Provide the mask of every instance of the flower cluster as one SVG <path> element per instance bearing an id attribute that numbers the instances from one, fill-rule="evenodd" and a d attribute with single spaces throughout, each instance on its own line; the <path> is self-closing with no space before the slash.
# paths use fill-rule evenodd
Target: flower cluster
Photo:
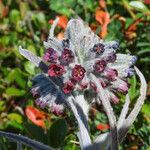
<path id="1" fill-rule="evenodd" d="M 90 78 L 90 74 L 94 74 L 99 80 L 99 84 L 101 84 L 110 100 L 115 103 L 118 103 L 119 99 L 116 94 L 119 92 L 126 94 L 128 91 L 129 85 L 127 81 L 128 77 L 134 74 L 134 70 L 132 66 L 136 61 L 137 58 L 134 56 L 123 54 L 119 54 L 115 52 L 119 49 L 119 45 L 116 41 L 106 42 L 102 40 L 97 36 L 93 33 L 89 27 L 84 24 L 82 20 L 78 19 L 72 19 L 67 26 L 64 40 L 59 40 L 54 37 L 49 37 L 48 41 L 44 43 L 46 51 L 43 57 L 43 61 L 48 65 L 48 69 L 47 74 L 51 79 L 54 78 L 57 80 L 61 80 L 61 84 L 60 88 L 64 94 L 70 94 L 75 91 L 79 91 L 83 92 L 87 91 L 95 93 L 95 101 L 97 96 L 96 93 L 98 92 L 96 85 L 92 82 Z M 34 95 L 37 92 L 34 87 Z"/>

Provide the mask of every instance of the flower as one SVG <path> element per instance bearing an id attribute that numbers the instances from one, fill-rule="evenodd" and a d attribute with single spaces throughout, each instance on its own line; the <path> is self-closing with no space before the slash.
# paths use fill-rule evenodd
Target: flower
<path id="1" fill-rule="evenodd" d="M 58 26 L 64 29 L 66 28 L 68 21 L 67 17 L 63 15 L 61 16 L 57 16 L 59 19 Z M 48 21 L 50 22 L 48 23 L 53 24 L 54 20 L 53 21 L 52 19 Z"/>
<path id="2" fill-rule="evenodd" d="M 105 38 L 105 37 L 107 33 L 107 27 L 110 22 L 110 17 L 109 13 L 101 10 L 96 10 L 96 13 L 95 18 L 97 22 L 101 25 L 101 30 L 100 34 L 99 34 L 101 38 Z"/>
<path id="3" fill-rule="evenodd" d="M 103 60 L 100 60 L 96 61 L 96 62 L 93 67 L 94 67 L 94 71 L 97 72 L 103 72 L 106 66 L 106 62 Z"/>
<path id="4" fill-rule="evenodd" d="M 101 131 L 104 131 L 109 129 L 111 127 L 107 124 L 105 124 L 101 123 L 97 125 L 96 128 Z"/>
<path id="5" fill-rule="evenodd" d="M 43 57 L 44 60 L 48 62 L 55 63 L 57 62 L 58 56 L 57 52 L 53 49 L 52 48 L 48 48 L 44 56 Z"/>
<path id="6" fill-rule="evenodd" d="M 100 54 L 104 52 L 104 45 L 101 43 L 97 43 L 99 44 L 95 44 L 93 48 L 93 51 L 97 53 L 95 54 Z"/>
<path id="7" fill-rule="evenodd" d="M 88 102 L 92 103 L 100 99 L 97 94 L 99 91 L 96 85 L 92 82 L 91 78 L 91 74 L 95 75 L 105 92 L 108 98 L 111 102 L 115 104 L 119 102 L 118 93 L 126 94 L 128 92 L 129 86 L 127 82 L 128 77 L 133 76 L 134 72 L 133 66 L 137 59 L 136 57 L 128 54 L 123 54 L 117 53 L 119 46 L 118 42 L 112 41 L 106 42 L 101 39 L 96 35 L 91 30 L 81 19 L 71 19 L 68 23 L 64 36 L 64 39 L 60 40 L 52 36 L 48 37 L 48 41 L 44 42 L 44 45 L 47 51 L 46 51 L 44 59 L 48 61 L 45 65 L 44 74 L 38 74 L 33 80 L 33 85 L 32 92 L 33 90 L 33 95 L 37 95 L 36 104 L 43 108 L 47 107 L 52 109 L 53 105 L 63 106 L 65 102 L 66 97 L 72 94 L 75 95 L 80 92 L 84 98 L 89 100 Z M 42 68 L 43 61 L 38 58 L 34 58 L 34 64 L 36 60 L 36 65 Z M 30 53 L 25 51 L 24 53 L 26 54 Z M 31 55 L 28 59 L 31 60 Z M 91 100 L 88 99 L 91 96 Z"/>
<path id="8" fill-rule="evenodd" d="M 70 81 L 68 81 L 65 83 L 64 84 L 63 90 L 65 94 L 68 94 L 69 93 L 74 89 L 75 85 L 72 81 L 68 80 Z"/>
<path id="9" fill-rule="evenodd" d="M 52 77 L 56 76 L 60 76 L 64 74 L 62 73 L 65 73 L 65 70 L 63 66 L 58 64 L 51 64 L 49 67 L 48 71 L 48 75 Z"/>
<path id="10" fill-rule="evenodd" d="M 62 53 L 60 57 L 60 62 L 63 64 L 68 64 L 72 62 L 74 58 L 72 51 L 66 48 L 65 48 Z"/>
<path id="11" fill-rule="evenodd" d="M 50 111 L 54 114 L 58 116 L 58 115 L 62 115 L 63 113 L 63 111 L 64 109 L 62 105 L 54 103 L 50 108 Z"/>
<path id="12" fill-rule="evenodd" d="M 108 68 L 107 68 L 104 73 L 106 77 L 108 80 L 112 80 L 113 81 L 114 79 L 115 81 L 118 75 L 118 73 L 116 69 Z"/>
<path id="13" fill-rule="evenodd" d="M 25 113 L 29 120 L 31 120 L 34 124 L 43 128 L 46 128 L 45 122 L 47 117 L 46 113 L 44 113 L 44 112 L 39 110 L 36 108 L 32 106 L 27 106 L 25 109 Z"/>
<path id="14" fill-rule="evenodd" d="M 75 81 L 81 81 L 84 77 L 86 71 L 85 70 L 81 65 L 75 65 L 75 66 L 72 71 L 72 76 Z"/>

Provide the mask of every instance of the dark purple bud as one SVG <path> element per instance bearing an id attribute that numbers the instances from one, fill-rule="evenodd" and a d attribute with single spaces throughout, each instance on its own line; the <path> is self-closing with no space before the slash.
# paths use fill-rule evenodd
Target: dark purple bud
<path id="1" fill-rule="evenodd" d="M 103 72 L 106 66 L 106 62 L 103 60 L 99 60 L 95 62 L 97 63 L 94 64 L 94 68 L 93 66 L 95 72 L 100 73 L 98 72 Z"/>
<path id="2" fill-rule="evenodd" d="M 71 93 L 69 92 L 73 91 L 74 87 L 75 87 L 74 83 L 70 82 L 72 81 L 70 80 L 64 83 L 63 92 L 66 94 Z"/>
<path id="3" fill-rule="evenodd" d="M 104 73 L 107 79 L 115 81 L 113 80 L 116 80 L 116 78 L 118 75 L 118 73 L 116 69 L 108 68 L 107 68 Z"/>
<path id="4" fill-rule="evenodd" d="M 100 43 L 96 44 L 95 44 L 92 50 L 97 54 L 99 55 L 103 53 L 104 51 L 104 44 Z"/>
<path id="5" fill-rule="evenodd" d="M 128 93 L 129 85 L 127 82 L 123 82 L 121 85 L 120 83 L 117 89 L 119 92 L 126 94 Z"/>
<path id="6" fill-rule="evenodd" d="M 37 90 L 37 88 L 32 88 L 30 92 L 32 93 L 33 97 L 37 97 L 39 94 Z"/>
<path id="7" fill-rule="evenodd" d="M 50 48 L 48 48 L 44 56 L 43 57 L 44 60 L 51 63 L 56 63 L 58 58 L 58 54 L 57 53 L 54 49 Z"/>
<path id="8" fill-rule="evenodd" d="M 38 105 L 39 106 L 41 102 L 39 98 L 38 97 L 35 101 L 36 105 Z"/>
<path id="9" fill-rule="evenodd" d="M 84 77 L 85 75 L 86 70 L 80 65 L 75 65 L 75 66 L 72 70 L 72 79 L 76 81 L 77 82 L 81 81 Z"/>
<path id="10" fill-rule="evenodd" d="M 38 98 L 38 99 L 35 100 L 36 105 L 43 109 L 44 108 L 47 106 L 47 102 L 43 101 Z"/>
<path id="11" fill-rule="evenodd" d="M 57 104 L 54 103 L 50 108 L 50 111 L 56 115 L 60 115 L 63 114 L 63 108 L 64 110 L 63 105 Z"/>
<path id="12" fill-rule="evenodd" d="M 106 59 L 106 62 L 111 63 L 115 62 L 116 60 L 116 54 L 113 52 L 109 54 L 108 55 Z"/>
<path id="13" fill-rule="evenodd" d="M 66 65 L 72 62 L 74 58 L 73 52 L 70 50 L 66 48 L 65 48 L 62 53 L 59 59 L 62 64 Z"/>

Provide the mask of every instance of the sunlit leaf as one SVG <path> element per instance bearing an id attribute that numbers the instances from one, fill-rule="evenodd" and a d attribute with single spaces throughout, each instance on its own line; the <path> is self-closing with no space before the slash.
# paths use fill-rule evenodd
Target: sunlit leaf
<path id="1" fill-rule="evenodd" d="M 16 113 L 12 113 L 8 114 L 7 118 L 12 121 L 12 120 L 15 121 L 20 124 L 23 122 L 22 116 Z"/>
<path id="2" fill-rule="evenodd" d="M 23 96 L 26 92 L 26 91 L 15 88 L 13 87 L 8 88 L 6 90 L 6 94 L 10 96 Z"/>
<path id="3" fill-rule="evenodd" d="M 129 5 L 139 10 L 146 11 L 148 11 L 148 7 L 147 9 L 146 5 L 144 5 L 144 3 L 140 1 L 132 1 L 128 4 L 131 4 Z"/>
<path id="4" fill-rule="evenodd" d="M 27 61 L 24 65 L 24 67 L 27 72 L 32 75 L 35 75 L 35 65 L 29 61 Z"/>

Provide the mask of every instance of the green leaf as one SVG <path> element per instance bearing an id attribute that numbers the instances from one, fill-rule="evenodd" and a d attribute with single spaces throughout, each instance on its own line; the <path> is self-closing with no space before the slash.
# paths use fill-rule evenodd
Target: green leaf
<path id="1" fill-rule="evenodd" d="M 6 90 L 6 94 L 10 96 L 23 96 L 26 92 L 26 91 L 15 88 L 13 87 L 8 88 Z"/>
<path id="2" fill-rule="evenodd" d="M 22 131 L 23 129 L 24 131 L 24 127 L 20 124 L 17 122 L 13 120 L 9 121 L 6 122 L 6 127 L 9 128 L 13 128 L 11 127 L 18 129 Z"/>
<path id="3" fill-rule="evenodd" d="M 4 110 L 6 108 L 6 104 L 4 100 L 3 102 L 1 99 L 0 104 L 0 112 Z"/>
<path id="4" fill-rule="evenodd" d="M 47 21 L 46 23 L 46 19 L 44 13 L 40 12 L 35 12 L 37 13 L 32 14 L 32 19 L 35 25 L 39 28 L 39 27 L 42 28 L 46 27 Z"/>
<path id="5" fill-rule="evenodd" d="M 21 88 L 25 88 L 26 84 L 26 82 L 23 76 L 23 75 L 22 71 L 18 68 L 14 68 L 16 69 L 11 70 L 6 78 L 10 83 L 13 83 L 15 81 Z"/>
<path id="6" fill-rule="evenodd" d="M 35 75 L 35 65 L 29 61 L 27 61 L 24 65 L 24 67 L 27 72 L 32 75 Z"/>
<path id="7" fill-rule="evenodd" d="M 56 147 L 60 147 L 64 140 L 67 133 L 67 124 L 65 120 L 64 119 L 60 119 L 56 121 L 51 125 L 49 133 L 49 145 L 56 148 Z"/>
<path id="8" fill-rule="evenodd" d="M 27 49 L 35 54 L 37 54 L 36 51 L 35 47 L 33 45 L 29 45 L 27 48 Z"/>
<path id="9" fill-rule="evenodd" d="M 48 137 L 46 133 L 44 133 L 44 130 L 42 128 L 30 123 L 25 123 L 25 127 L 27 131 L 27 133 L 31 133 L 29 134 L 33 136 L 32 137 L 38 141 L 39 141 L 45 144 L 49 144 L 46 142 L 48 141 Z"/>
<path id="10" fill-rule="evenodd" d="M 20 2 L 19 5 L 22 18 L 24 18 L 26 14 L 29 9 L 28 3 L 24 2 Z"/>
<path id="11" fill-rule="evenodd" d="M 23 122 L 22 116 L 16 113 L 11 113 L 9 114 L 8 114 L 7 118 L 11 121 L 15 121 L 20 124 Z"/>
<path id="12" fill-rule="evenodd" d="M 132 101 L 137 95 L 138 94 L 136 88 L 137 83 L 136 76 L 133 76 L 129 81 L 130 85 L 129 94 Z"/>
<path id="13" fill-rule="evenodd" d="M 70 8 L 73 8 L 75 4 L 75 1 L 73 0 L 64 0 L 66 1 L 60 0 L 51 0 L 50 3 L 50 9 L 51 9 L 57 12 L 58 13 L 65 15 L 69 17 L 72 15 L 72 11 L 71 13 Z"/>
<path id="14" fill-rule="evenodd" d="M 150 115 L 150 104 L 144 104 L 142 108 L 142 112 L 147 115 Z"/>
<path id="15" fill-rule="evenodd" d="M 18 10 L 16 9 L 12 9 L 9 14 L 10 22 L 14 24 L 18 24 L 17 23 L 20 19 L 20 14 Z"/>
<path id="16" fill-rule="evenodd" d="M 135 8 L 136 9 L 143 11 L 148 11 L 148 9 L 144 3 L 140 1 L 132 1 L 128 4 L 131 6 Z"/>

